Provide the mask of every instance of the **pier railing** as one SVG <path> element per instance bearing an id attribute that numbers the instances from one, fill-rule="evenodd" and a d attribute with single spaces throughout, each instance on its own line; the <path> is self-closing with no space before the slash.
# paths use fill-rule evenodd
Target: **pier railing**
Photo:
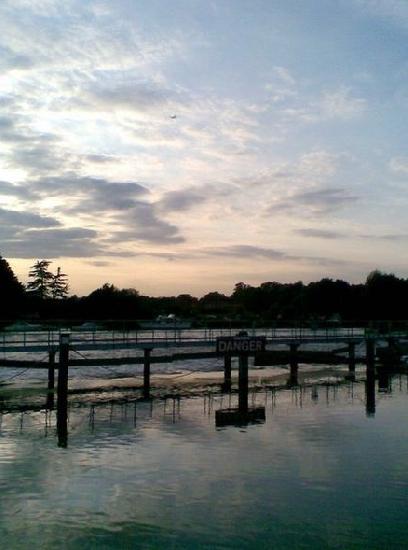
<path id="1" fill-rule="evenodd" d="M 223 328 L 144 330 L 111 329 L 89 330 L 62 329 L 5 331 L 0 331 L 0 352 L 37 352 L 49 350 L 58 347 L 61 334 L 70 333 L 70 344 L 72 348 L 87 350 L 98 349 L 102 350 L 153 347 L 190 347 L 215 345 L 217 338 L 224 336 L 232 336 L 238 333 L 236 328 L 229 327 Z M 280 328 L 276 327 L 260 328 L 248 327 L 242 329 L 250 336 L 264 336 L 269 344 L 287 343 L 294 341 L 299 343 L 328 342 L 355 340 L 362 340 L 366 338 L 408 338 L 408 331 L 399 327 L 395 330 L 386 331 L 371 327 L 347 326 L 330 326 L 313 328 L 302 326 Z"/>

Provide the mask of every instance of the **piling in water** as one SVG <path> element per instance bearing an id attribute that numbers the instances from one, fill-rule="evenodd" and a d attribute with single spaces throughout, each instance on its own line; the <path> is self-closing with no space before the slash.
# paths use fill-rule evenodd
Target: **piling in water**
<path id="1" fill-rule="evenodd" d="M 230 391 L 231 389 L 231 365 L 232 359 L 230 354 L 225 354 L 224 357 L 224 390 L 226 391 Z"/>
<path id="2" fill-rule="evenodd" d="M 239 403 L 238 408 L 241 413 L 248 413 L 248 354 L 240 354 L 239 357 Z"/>
<path id="3" fill-rule="evenodd" d="M 144 351 L 144 374 L 143 381 L 144 379 L 143 388 L 143 396 L 146 400 L 150 398 L 150 374 L 151 354 L 152 348 L 145 348 Z"/>
<path id="4" fill-rule="evenodd" d="M 67 425 L 67 403 L 68 381 L 69 349 L 70 335 L 68 334 L 60 334 L 59 355 L 58 381 L 57 396 L 57 424 L 58 446 L 63 447 L 67 447 L 68 434 Z"/>

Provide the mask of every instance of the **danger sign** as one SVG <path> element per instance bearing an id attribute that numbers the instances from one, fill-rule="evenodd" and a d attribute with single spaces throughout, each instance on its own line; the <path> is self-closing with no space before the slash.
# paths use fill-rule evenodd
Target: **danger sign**
<path id="1" fill-rule="evenodd" d="M 217 353 L 228 354 L 250 354 L 265 351 L 266 339 L 265 337 L 217 337 Z"/>

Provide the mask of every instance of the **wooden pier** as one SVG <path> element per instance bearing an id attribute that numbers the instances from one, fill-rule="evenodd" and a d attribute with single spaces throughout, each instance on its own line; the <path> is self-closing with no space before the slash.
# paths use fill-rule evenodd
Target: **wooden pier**
<path id="1" fill-rule="evenodd" d="M 289 365 L 288 386 L 295 387 L 298 383 L 299 364 L 308 363 L 335 364 L 348 364 L 350 377 L 354 376 L 356 363 L 366 363 L 367 375 L 374 374 L 378 348 L 385 357 L 396 359 L 408 350 L 408 334 L 392 332 L 384 334 L 375 334 L 362 329 L 346 328 L 338 328 L 330 330 L 292 329 L 278 331 L 274 330 L 249 330 L 233 334 L 232 329 L 171 331 L 104 331 L 83 332 L 49 331 L 16 333 L 8 332 L 0 333 L 0 368 L 39 368 L 48 370 L 48 390 L 52 400 L 54 393 L 54 372 L 59 372 L 57 389 L 60 431 L 64 435 L 69 374 L 69 367 L 109 366 L 143 364 L 143 398 L 150 399 L 152 364 L 183 360 L 196 360 L 218 356 L 224 358 L 224 391 L 231 391 L 232 380 L 231 371 L 231 359 L 233 355 L 238 356 L 239 418 L 258 414 L 248 408 L 248 356 L 254 356 L 254 365 Z M 335 348 L 326 351 L 309 349 L 322 344 Z M 104 356 L 90 357 L 83 353 L 101 351 Z M 42 353 L 49 361 L 36 359 Z M 239 340 L 243 346 L 241 350 L 234 344 Z M 162 355 L 155 355 L 155 350 L 160 350 Z M 361 355 L 355 355 L 357 347 Z M 163 354 L 166 349 L 171 353 Z M 126 351 L 126 355 L 117 355 Z M 224 346 L 217 345 L 222 341 Z"/>

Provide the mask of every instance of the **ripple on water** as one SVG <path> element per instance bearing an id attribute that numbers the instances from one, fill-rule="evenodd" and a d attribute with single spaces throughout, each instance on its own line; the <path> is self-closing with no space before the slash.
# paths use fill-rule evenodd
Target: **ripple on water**
<path id="1" fill-rule="evenodd" d="M 403 384 L 396 383 L 385 400 L 377 392 L 375 416 L 366 416 L 365 384 L 338 386 L 337 390 L 320 386 L 315 390 L 275 392 L 275 397 L 262 391 L 256 398 L 257 405 L 266 405 L 266 423 L 216 430 L 213 411 L 229 402 L 229 397 L 182 399 L 177 407 L 172 401 L 147 403 L 135 404 L 102 404 L 87 408 L 86 403 L 70 408 L 68 449 L 57 448 L 54 416 L 46 417 L 44 413 L 26 413 L 21 427 L 21 414 L 4 414 L 0 435 L 1 530 L 4 547 L 23 547 L 28 539 L 32 548 L 110 548 L 114 547 L 177 548 L 258 548 L 274 546 L 280 548 L 404 548 L 408 505 L 406 457 L 408 453 L 408 424 L 400 420 L 407 417 L 406 379 Z"/>

